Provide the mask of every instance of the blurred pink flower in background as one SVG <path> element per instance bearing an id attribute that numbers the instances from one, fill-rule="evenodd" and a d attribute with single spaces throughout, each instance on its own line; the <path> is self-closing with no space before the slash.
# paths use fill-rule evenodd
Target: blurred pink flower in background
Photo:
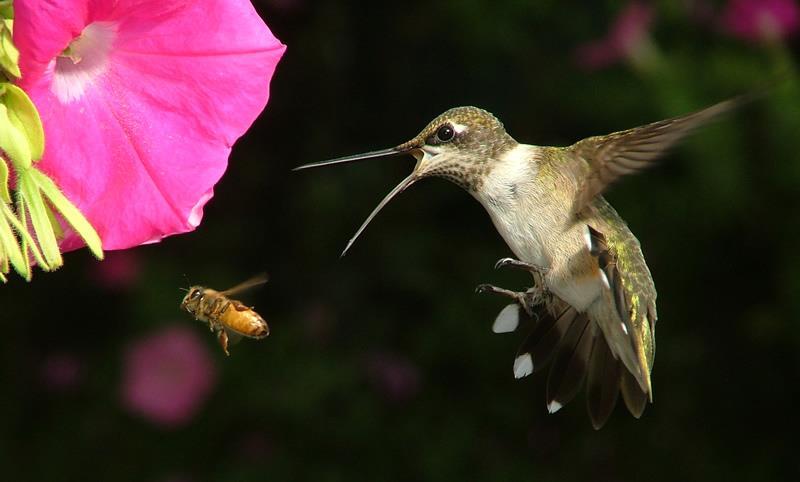
<path id="1" fill-rule="evenodd" d="M 418 368 L 407 359 L 385 352 L 381 352 L 367 356 L 366 367 L 368 378 L 379 392 L 392 402 L 403 402 L 411 399 L 417 395 L 420 385 L 420 378 Z"/>
<path id="2" fill-rule="evenodd" d="M 621 61 L 634 59 L 649 47 L 649 30 L 654 18 L 654 13 L 651 6 L 643 2 L 633 1 L 623 8 L 612 23 L 608 33 L 605 37 L 585 44 L 578 47 L 575 54 L 578 65 L 587 70 L 595 70 L 607 67 Z"/>
<path id="3" fill-rule="evenodd" d="M 213 196 L 213 187 L 225 171 L 232 144 L 246 131 L 267 103 L 270 79 L 285 48 L 272 34 L 248 0 L 129 0 L 107 1 L 73 0 L 15 0 L 14 41 L 20 52 L 21 85 L 38 107 L 46 133 L 45 155 L 40 164 L 97 229 L 105 249 L 123 249 L 194 229 L 201 221 L 204 204 Z M 82 241 L 68 230 L 61 248 L 65 250 L 82 246 Z"/>
<path id="4" fill-rule="evenodd" d="M 122 250 L 107 253 L 102 263 L 93 263 L 91 266 L 91 276 L 97 283 L 106 289 L 111 290 L 124 290 L 130 288 L 138 281 L 142 270 L 141 266 L 142 262 L 140 254 L 135 250 Z"/>
<path id="5" fill-rule="evenodd" d="M 748 41 L 772 41 L 782 39 L 794 34 L 800 29 L 800 8 L 795 0 L 731 0 L 727 4 L 722 16 L 722 21 L 724 28 L 734 35 Z"/>
<path id="6" fill-rule="evenodd" d="M 40 367 L 42 381 L 45 387 L 54 391 L 63 391 L 70 390 L 76 387 L 83 381 L 84 373 L 84 367 L 82 362 L 74 354 L 67 352 L 54 352 L 45 357 Z"/>
<path id="7" fill-rule="evenodd" d="M 127 350 L 124 361 L 124 373 L 122 383 L 122 403 L 128 410 L 139 415 L 156 424 L 169 427 L 185 424 L 193 418 L 210 394 L 216 382 L 216 368 L 205 345 L 195 330 L 184 327 L 174 326 L 162 330 L 132 343 Z"/>

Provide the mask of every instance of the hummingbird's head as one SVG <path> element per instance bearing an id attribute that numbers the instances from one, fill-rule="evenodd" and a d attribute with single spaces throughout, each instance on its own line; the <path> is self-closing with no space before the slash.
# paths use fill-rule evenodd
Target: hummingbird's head
<path id="1" fill-rule="evenodd" d="M 418 159 L 413 174 L 417 179 L 425 177 L 441 177 L 451 181 L 468 191 L 474 191 L 479 187 L 491 166 L 492 161 L 499 158 L 502 154 L 517 144 L 506 132 L 502 123 L 488 111 L 474 107 L 457 107 L 444 112 L 432 121 L 413 139 L 394 148 L 399 152 L 406 152 Z"/>
<path id="2" fill-rule="evenodd" d="M 379 211 L 394 197 L 420 179 L 428 177 L 439 177 L 448 179 L 466 190 L 473 192 L 479 188 L 492 166 L 492 162 L 517 144 L 506 132 L 501 122 L 489 112 L 475 107 L 457 107 L 449 110 L 435 118 L 414 138 L 395 147 L 303 165 L 293 169 L 297 170 L 402 154 L 411 154 L 417 162 L 412 173 L 393 189 L 379 204 L 365 221 L 350 241 L 342 254 L 343 256 L 355 240 Z"/>

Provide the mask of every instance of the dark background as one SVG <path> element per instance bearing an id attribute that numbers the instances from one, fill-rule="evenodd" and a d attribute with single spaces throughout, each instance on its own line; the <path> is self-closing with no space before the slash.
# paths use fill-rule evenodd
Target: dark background
<path id="1" fill-rule="evenodd" d="M 358 2 L 263 0 L 256 4 L 275 34 L 289 47 L 273 78 L 269 107 L 236 147 L 198 230 L 95 262 L 85 251 L 67 254 L 65 267 L 54 273 L 37 272 L 30 285 L 14 276 L 2 290 L 0 458 L 6 480 L 328 480 L 797 480 L 798 347 L 800 340 L 800 261 L 798 250 L 800 90 L 795 72 L 797 37 L 767 44 L 737 37 L 721 25 L 726 2 L 657 2 L 644 54 L 591 69 L 575 54 L 580 45 L 604 38 L 625 3 L 533 1 Z M 492 270 L 496 259 L 511 254 L 476 201 L 447 181 L 429 179 L 400 196 L 378 217 L 343 260 L 338 254 L 371 208 L 413 167 L 413 160 L 400 158 L 298 173 L 289 170 L 298 164 L 395 145 L 415 135 L 431 119 L 453 105 L 478 105 L 495 113 L 518 141 L 556 146 L 694 110 L 781 78 L 765 98 L 697 133 L 656 168 L 615 187 L 607 196 L 640 239 L 659 292 L 658 350 L 653 375 L 655 402 L 635 421 L 620 404 L 601 432 L 591 429 L 582 395 L 553 416 L 545 410 L 544 373 L 515 381 L 511 368 L 520 335 L 493 335 L 489 327 L 506 301 L 472 291 L 481 282 L 522 289 L 529 280 L 524 274 Z M 217 369 L 213 391 L 183 423 L 169 426 L 132 412 L 121 402 L 127 349 L 175 325 L 196 332 Z M 199 282 L 222 290 L 262 270 L 270 273 L 271 283 L 242 297 L 270 321 L 273 335 L 262 341 L 243 340 L 226 359 L 205 327 L 178 310 L 182 287 Z M 101 265 L 121 262 L 126 274 L 117 282 L 106 281 Z M 68 364 L 66 377 L 51 374 L 58 364 Z"/>

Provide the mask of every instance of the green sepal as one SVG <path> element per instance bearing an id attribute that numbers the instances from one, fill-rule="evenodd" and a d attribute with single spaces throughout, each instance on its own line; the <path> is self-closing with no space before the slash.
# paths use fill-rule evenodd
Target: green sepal
<path id="1" fill-rule="evenodd" d="M 19 59 L 19 52 L 13 43 L 11 26 L 12 20 L 4 20 L 2 25 L 0 25 L 0 67 L 11 75 L 16 78 L 20 78 L 21 74 L 18 63 Z"/>
<path id="2" fill-rule="evenodd" d="M 55 270 L 63 265 L 63 260 L 45 204 L 45 200 L 37 185 L 34 173 L 38 172 L 35 168 L 30 168 L 21 172 L 18 171 L 18 186 L 17 193 L 24 199 L 39 246 L 46 262 L 47 270 Z"/>
<path id="3" fill-rule="evenodd" d="M 11 120 L 8 109 L 5 104 L 0 103 L 0 147 L 6 154 L 13 164 L 17 171 L 26 169 L 30 167 L 32 163 L 30 145 L 23 132 L 17 128 Z"/>
<path id="4" fill-rule="evenodd" d="M 8 116 L 11 122 L 26 135 L 29 146 L 31 159 L 36 162 L 41 159 L 44 153 L 45 139 L 43 127 L 38 111 L 34 104 L 25 92 L 20 88 L 13 84 L 4 84 L 4 103 L 8 109 Z"/>
<path id="5" fill-rule="evenodd" d="M 8 187 L 8 166 L 5 160 L 0 155 L 0 202 L 9 203 L 11 202 L 11 199 Z"/>
<path id="6" fill-rule="evenodd" d="M 22 253 L 26 268 L 26 272 L 30 270 L 30 263 L 28 253 L 29 250 L 38 264 L 44 264 L 43 257 L 36 244 L 27 227 L 26 218 L 22 220 L 18 218 L 16 214 L 12 209 L 10 204 L 1 203 L 0 208 L 2 211 L 2 215 L 6 220 L 15 230 L 20 240 Z"/>
<path id="7" fill-rule="evenodd" d="M 35 169 L 31 169 L 31 176 L 35 179 L 38 186 L 42 192 L 49 200 L 54 208 L 58 211 L 77 234 L 81 237 L 95 257 L 102 260 L 104 257 L 101 239 L 94 228 L 75 205 L 71 203 L 50 178 L 43 173 Z"/>
<path id="8" fill-rule="evenodd" d="M 9 269 L 9 264 L 8 257 L 6 253 L 5 246 L 0 241 L 0 273 L 8 273 Z"/>
<path id="9" fill-rule="evenodd" d="M 9 219 L 17 230 L 21 237 L 21 248 L 24 255 L 26 264 L 30 267 L 28 254 L 30 253 L 34 258 L 39 266 L 46 271 L 50 270 L 41 252 L 29 232 L 29 228 L 27 204 L 23 197 L 18 197 L 16 205 L 19 218 L 9 211 L 11 216 Z M 13 220 L 17 220 L 16 225 Z"/>
<path id="10" fill-rule="evenodd" d="M 56 238 L 59 242 L 64 238 L 64 232 L 60 222 L 56 214 L 53 209 L 53 207 L 50 202 L 45 202 L 45 207 L 48 217 L 53 228 L 54 234 Z"/>
<path id="11" fill-rule="evenodd" d="M 0 220 L 0 241 L 4 254 L 4 259 L 3 272 L 9 271 L 5 262 L 9 261 L 16 271 L 29 282 L 31 278 L 30 268 L 25 256 L 22 251 L 12 228 L 8 221 L 7 216 L 3 216 Z M 9 205 L 3 203 L 6 207 Z"/>

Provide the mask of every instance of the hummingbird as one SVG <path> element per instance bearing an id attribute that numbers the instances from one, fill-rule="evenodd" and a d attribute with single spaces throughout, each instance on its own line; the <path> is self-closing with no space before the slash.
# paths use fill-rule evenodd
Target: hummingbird
<path id="1" fill-rule="evenodd" d="M 602 197 L 607 188 L 621 178 L 652 166 L 665 152 L 692 131 L 738 106 L 743 98 L 733 98 L 695 112 L 614 133 L 586 138 L 564 148 L 518 143 L 493 114 L 477 107 L 453 107 L 437 117 L 412 139 L 395 147 L 298 166 L 298 170 L 405 154 L 417 160 L 412 173 L 385 196 L 347 243 L 342 257 L 386 203 L 418 181 L 430 177 L 444 178 L 463 188 L 481 204 L 515 257 L 501 259 L 495 266 L 525 269 L 533 276 L 534 286 L 521 293 L 486 284 L 478 286 L 478 292 L 492 292 L 510 297 L 514 301 L 502 310 L 493 324 L 493 332 L 513 332 L 524 322 L 533 326 L 515 356 L 513 371 L 516 378 L 524 377 L 552 363 L 547 380 L 547 409 L 552 414 L 573 398 L 585 384 L 587 407 L 593 427 L 599 430 L 609 418 L 620 394 L 632 415 L 638 419 L 653 396 L 651 373 L 655 353 L 656 289 L 638 241 L 618 212 Z"/>

